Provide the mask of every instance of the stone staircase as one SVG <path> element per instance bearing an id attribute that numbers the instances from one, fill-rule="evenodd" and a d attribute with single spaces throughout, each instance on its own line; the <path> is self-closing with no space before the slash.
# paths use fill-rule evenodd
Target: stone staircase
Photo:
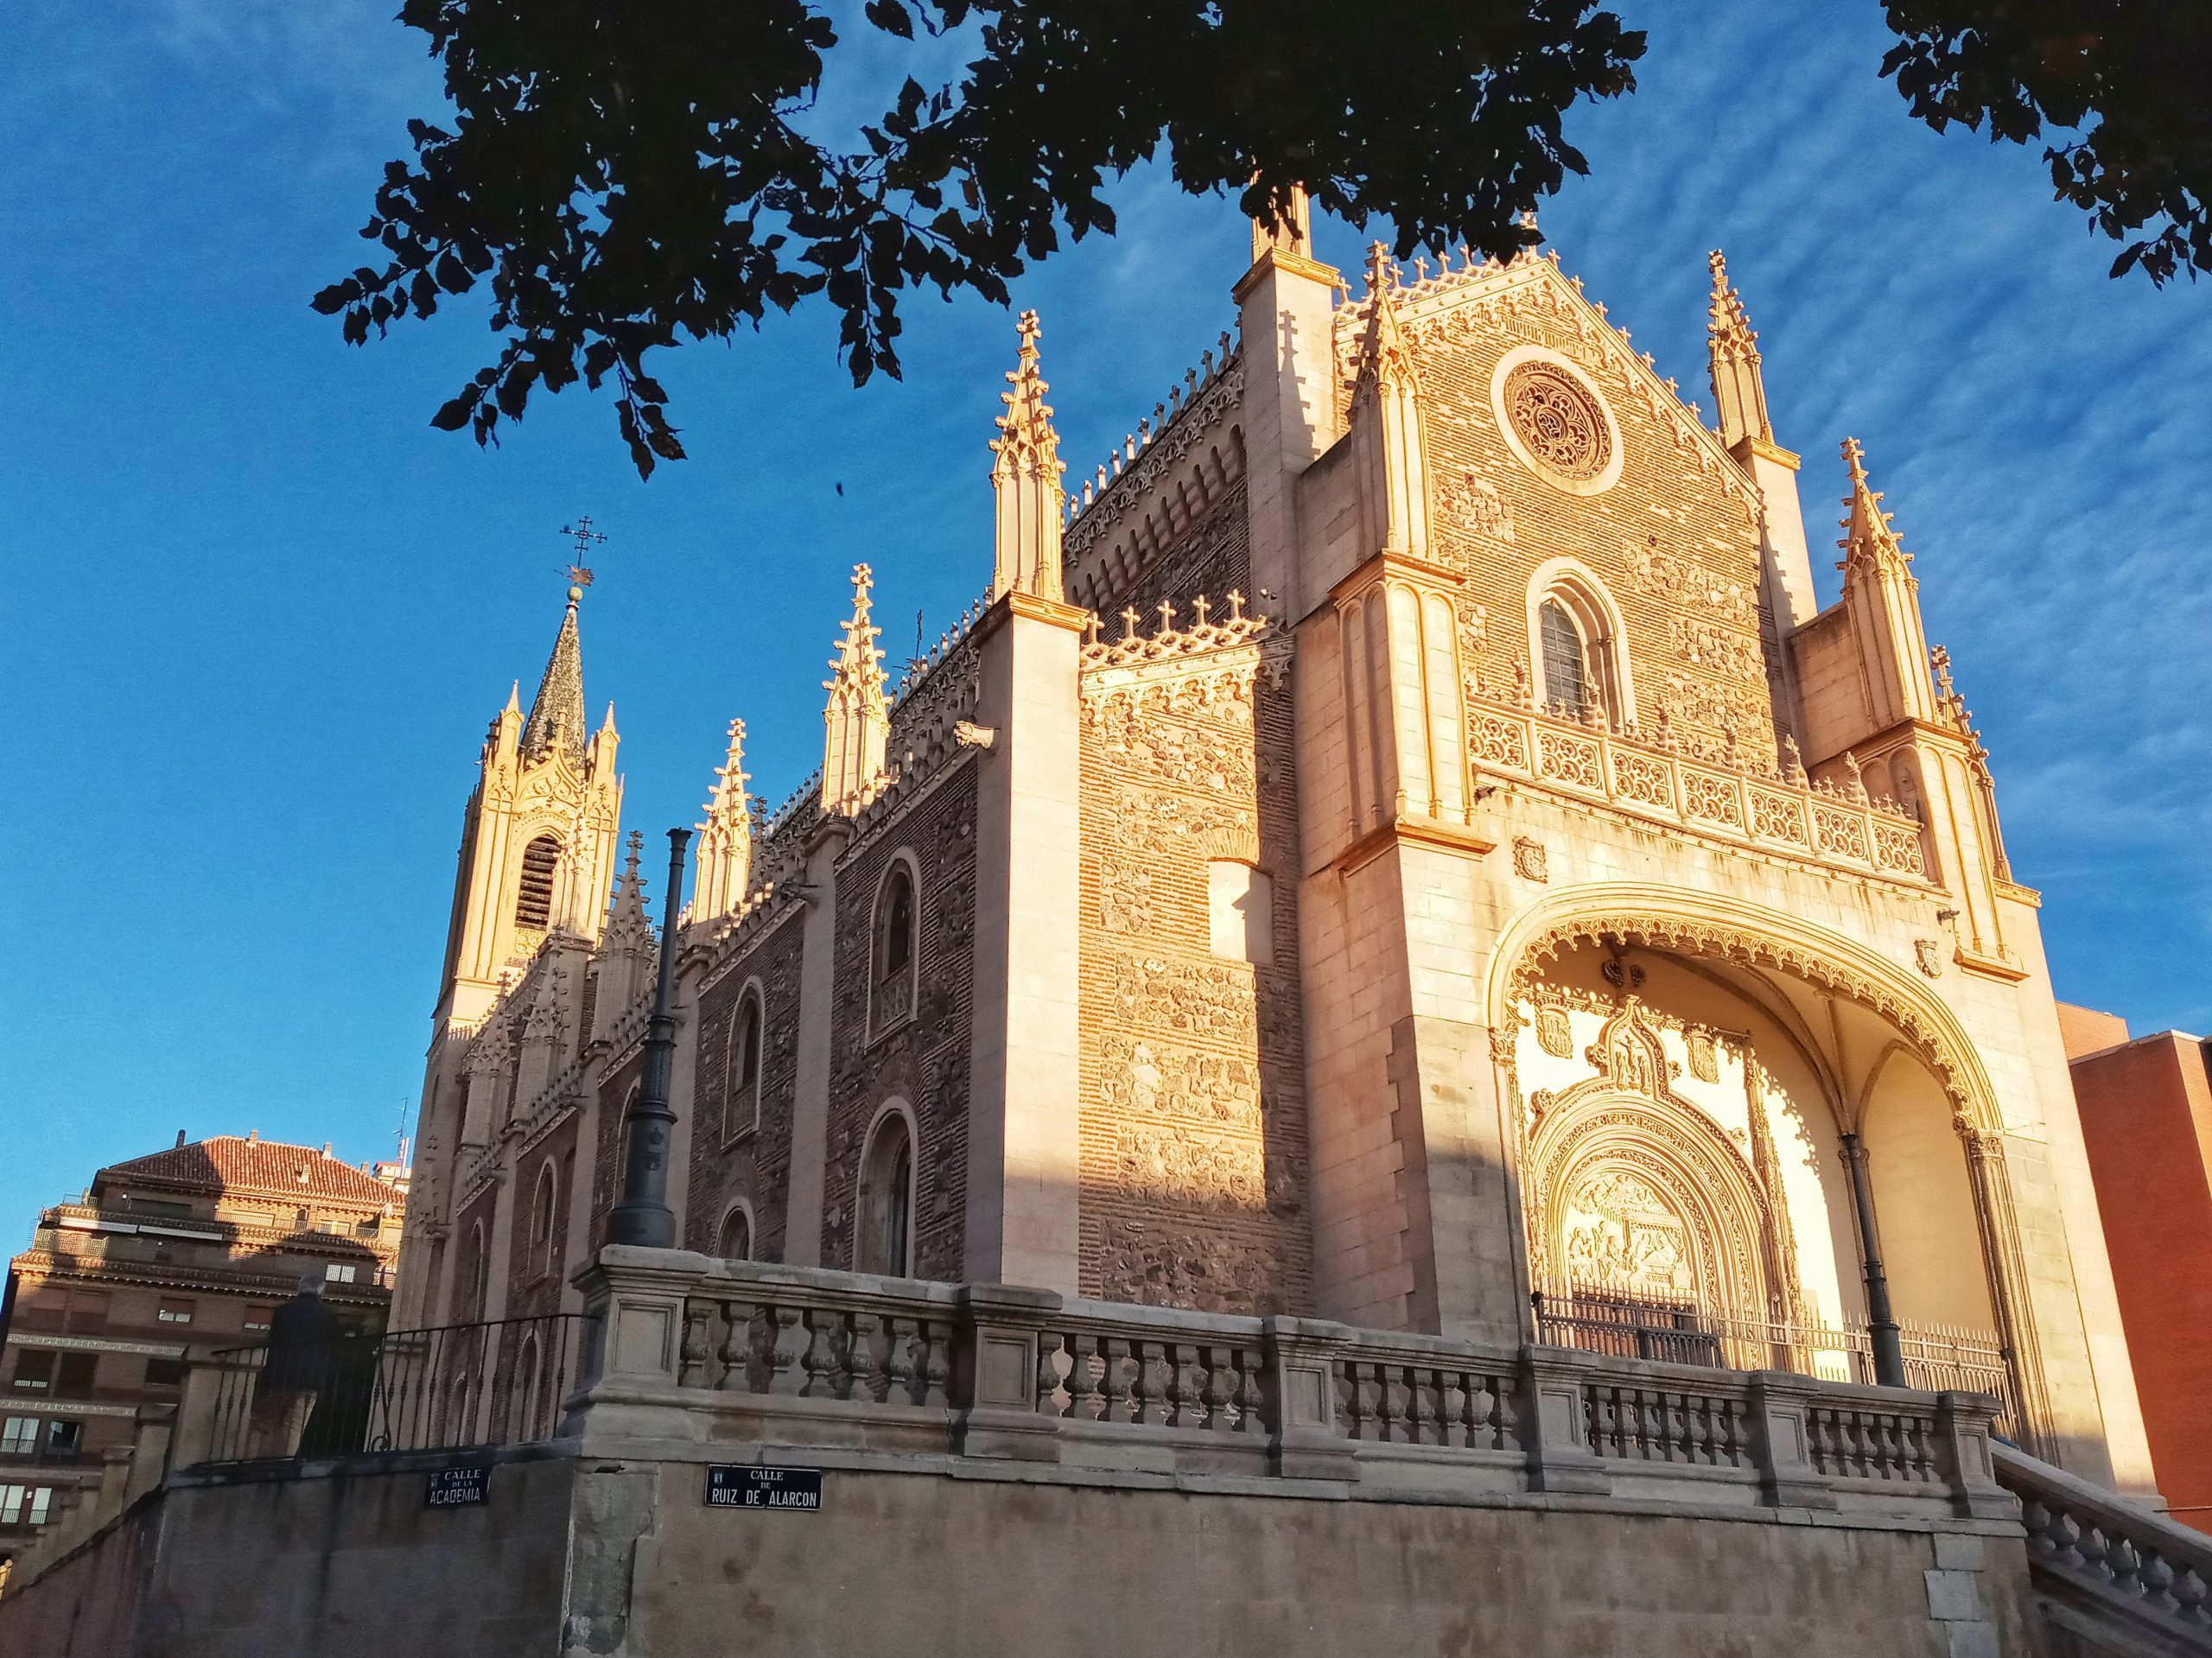
<path id="1" fill-rule="evenodd" d="M 2212 1536 L 2190 1529 L 2001 1443 L 1992 1442 L 1993 1470 L 1999 1483 L 2018 1498 L 2027 1537 L 2031 1577 L 2051 1631 L 2054 1658 L 2178 1658 L 2212 1654 Z"/>

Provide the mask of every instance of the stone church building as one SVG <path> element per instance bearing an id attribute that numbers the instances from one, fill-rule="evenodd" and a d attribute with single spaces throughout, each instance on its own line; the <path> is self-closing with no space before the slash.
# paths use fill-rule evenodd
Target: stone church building
<path id="1" fill-rule="evenodd" d="M 772 810 L 750 791 L 739 719 L 711 789 L 677 959 L 672 1193 L 683 1248 L 701 1255 L 1132 1303 L 1872 1381 L 1885 1324 L 1915 1385 L 1996 1394 L 2008 1438 L 2087 1479 L 2147 1490 L 2144 1435 L 2030 887 L 2007 865 L 1989 755 L 1921 617 L 1915 568 L 1855 443 L 1844 444 L 1839 601 L 1817 610 L 1795 454 L 1770 423 L 1756 334 L 1713 255 L 1709 425 L 1549 256 L 1403 269 L 1376 252 L 1356 295 L 1293 223 L 1255 233 L 1239 322 L 1100 468 L 1071 479 L 1058 454 L 1034 315 L 1024 317 L 993 454 L 996 543 L 987 597 L 895 685 L 887 675 L 864 566 L 831 657 L 822 771 Z M 613 1203 L 656 967 L 635 841 L 623 867 L 617 732 L 588 720 L 575 589 L 536 697 L 493 720 L 468 804 L 425 1083 L 395 1326 L 573 1312 Z"/>

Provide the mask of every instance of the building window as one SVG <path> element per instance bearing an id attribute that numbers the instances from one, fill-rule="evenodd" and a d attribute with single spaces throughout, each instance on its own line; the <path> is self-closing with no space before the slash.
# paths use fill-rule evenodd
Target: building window
<path id="1" fill-rule="evenodd" d="M 83 1400 L 92 1397 L 96 1382 L 98 1355 L 92 1353 L 63 1353 L 60 1356 L 54 1383 L 54 1395 L 59 1398 Z"/>
<path id="2" fill-rule="evenodd" d="M 0 1526 L 42 1526 L 48 1519 L 54 1490 L 49 1487 L 29 1487 L 18 1483 L 0 1484 Z"/>
<path id="3" fill-rule="evenodd" d="M 553 1159 L 548 1158 L 542 1166 L 535 1191 L 531 1225 L 531 1258 L 537 1263 L 540 1273 L 551 1272 L 555 1267 L 554 1236 L 556 1198 Z"/>
<path id="4" fill-rule="evenodd" d="M 911 1220 L 913 1169 L 912 1134 L 903 1113 L 894 1110 L 886 1113 L 877 1127 L 862 1162 L 857 1206 L 856 1270 L 899 1276 L 911 1274 Z"/>
<path id="5" fill-rule="evenodd" d="M 249 1334 L 266 1334 L 269 1331 L 273 1307 L 264 1305 L 250 1305 L 245 1308 L 243 1317 L 243 1330 Z"/>
<path id="6" fill-rule="evenodd" d="M 550 926 L 556 869 L 561 852 L 560 842 L 554 835 L 543 835 L 533 839 L 524 849 L 514 921 L 518 927 L 542 931 Z"/>
<path id="7" fill-rule="evenodd" d="M 144 1382 L 149 1388 L 180 1388 L 184 1381 L 185 1366 L 181 1359 L 150 1357 L 146 1362 Z"/>
<path id="8" fill-rule="evenodd" d="M 194 1303 L 188 1300 L 164 1298 L 159 1302 L 156 1315 L 156 1322 L 167 1324 L 189 1324 L 194 1321 Z"/>
<path id="9" fill-rule="evenodd" d="M 14 1389 L 35 1392 L 48 1392 L 51 1390 L 58 1356 L 53 1350 L 37 1349 L 24 1349 L 18 1351 L 10 1384 Z"/>
<path id="10" fill-rule="evenodd" d="M 1615 609 L 1591 575 L 1562 560 L 1554 580 L 1540 571 L 1530 597 L 1535 601 L 1530 618 L 1533 651 L 1541 683 L 1537 688 L 1540 708 L 1561 717 L 1618 728 L 1635 719 L 1636 711 L 1620 646 L 1621 625 Z"/>
<path id="11" fill-rule="evenodd" d="M 111 1297 L 107 1292 L 79 1290 L 73 1293 L 69 1311 L 69 1329 L 75 1333 L 99 1333 L 106 1329 L 109 1317 Z"/>
<path id="12" fill-rule="evenodd" d="M 35 1449 L 40 1418 L 23 1416 L 10 1416 L 0 1423 L 0 1455 L 29 1455 Z"/>
<path id="13" fill-rule="evenodd" d="M 752 1258 L 752 1227 L 750 1217 L 741 1206 L 732 1210 L 723 1221 L 718 1242 L 717 1252 L 721 1258 L 728 1260 L 748 1260 Z"/>
<path id="14" fill-rule="evenodd" d="M 326 1266 L 326 1282 L 353 1283 L 357 1281 L 358 1267 L 354 1263 L 329 1262 Z"/>
<path id="15" fill-rule="evenodd" d="M 480 1320 L 484 1318 L 488 1299 L 489 1271 L 488 1255 L 483 1224 L 480 1220 L 472 1226 L 469 1247 L 469 1321 Z"/>
<path id="16" fill-rule="evenodd" d="M 74 1460 L 81 1448 L 84 1424 L 73 1420 L 55 1420 L 48 1422 L 45 1454 L 56 1460 Z"/>
<path id="17" fill-rule="evenodd" d="M 1583 640 L 1572 618 L 1557 599 L 1547 599 L 1540 607 L 1539 617 L 1547 708 L 1578 720 L 1583 719 L 1588 705 L 1588 686 Z"/>
<path id="18" fill-rule="evenodd" d="M 762 1001 L 757 988 L 749 988 L 741 998 L 732 1022 L 727 1059 L 728 1069 L 724 1102 L 723 1139 L 727 1142 L 758 1127 L 763 1039 Z"/>
<path id="19" fill-rule="evenodd" d="M 914 1012 L 918 950 L 917 933 L 918 910 L 914 869 L 910 858 L 895 860 L 878 892 L 873 934 L 873 964 L 870 1030 L 879 1036 L 906 1020 Z"/>
<path id="20" fill-rule="evenodd" d="M 1266 873 L 1240 861 L 1217 860 L 1208 864 L 1211 941 L 1213 954 L 1217 957 L 1257 964 L 1272 964 L 1274 954 L 1272 924 L 1272 883 Z"/>

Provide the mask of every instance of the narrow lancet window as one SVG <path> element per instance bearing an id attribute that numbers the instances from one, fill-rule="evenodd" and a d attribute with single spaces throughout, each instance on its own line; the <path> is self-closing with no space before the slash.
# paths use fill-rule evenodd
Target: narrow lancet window
<path id="1" fill-rule="evenodd" d="M 911 1194 L 913 1147 L 905 1118 L 894 1113 L 886 1117 L 878 1128 L 863 1163 L 857 1211 L 856 1269 L 862 1271 L 906 1276 L 910 1270 Z"/>
<path id="2" fill-rule="evenodd" d="M 549 835 L 537 837 L 524 849 L 515 917 L 518 927 L 543 931 L 550 926 L 556 873 L 561 850 L 557 838 Z"/>
<path id="3" fill-rule="evenodd" d="M 1580 631 L 1564 607 L 1557 600 L 1547 599 L 1538 609 L 1547 702 L 1553 709 L 1580 721 L 1588 708 L 1588 689 L 1584 645 Z"/>

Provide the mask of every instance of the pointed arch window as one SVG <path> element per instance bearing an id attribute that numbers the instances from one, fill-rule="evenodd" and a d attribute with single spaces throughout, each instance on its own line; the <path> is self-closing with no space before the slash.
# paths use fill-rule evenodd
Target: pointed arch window
<path id="1" fill-rule="evenodd" d="M 757 987 L 748 987 L 741 997 L 732 1019 L 728 1048 L 723 1120 L 723 1137 L 726 1143 L 752 1131 L 759 1123 L 764 1031 L 762 998 Z"/>
<path id="2" fill-rule="evenodd" d="M 903 1112 L 888 1110 L 879 1123 L 863 1158 L 856 1209 L 855 1270 L 897 1276 L 912 1275 L 911 1229 L 913 1153 L 912 1133 Z"/>
<path id="3" fill-rule="evenodd" d="M 555 1239 L 557 1198 L 555 1178 L 555 1160 L 548 1157 L 542 1165 L 533 1198 L 530 1234 L 531 1259 L 539 1273 L 551 1272 L 556 1265 Z"/>
<path id="4" fill-rule="evenodd" d="M 749 1260 L 753 1258 L 753 1231 L 751 1217 L 747 1210 L 741 1204 L 733 1208 L 723 1222 L 717 1242 L 717 1255 L 724 1260 Z"/>
<path id="5" fill-rule="evenodd" d="M 915 1010 L 918 961 L 918 899 L 915 867 L 910 854 L 902 854 L 893 861 L 878 892 L 873 930 L 870 1034 L 879 1037 L 908 1019 Z"/>
<path id="6" fill-rule="evenodd" d="M 524 849 L 515 912 L 515 925 L 523 928 L 544 931 L 550 923 L 556 875 L 561 852 L 560 841 L 552 835 L 542 835 L 533 839 Z"/>
<path id="7" fill-rule="evenodd" d="M 1575 561 L 1560 558 L 1539 571 L 1530 590 L 1529 619 L 1532 657 L 1537 669 L 1539 708 L 1559 717 L 1619 729 L 1636 719 L 1633 693 L 1624 654 L 1622 623 L 1617 608 L 1592 575 Z"/>
<path id="8" fill-rule="evenodd" d="M 1588 706 L 1588 673 L 1582 638 L 1567 608 L 1555 598 L 1547 598 L 1538 609 L 1547 706 L 1579 721 L 1584 717 Z"/>

